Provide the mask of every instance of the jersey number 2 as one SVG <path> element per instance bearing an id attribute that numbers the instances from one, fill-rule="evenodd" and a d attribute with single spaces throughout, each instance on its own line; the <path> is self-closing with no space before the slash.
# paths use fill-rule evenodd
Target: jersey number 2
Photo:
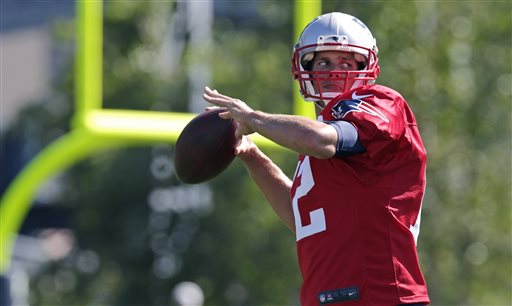
<path id="1" fill-rule="evenodd" d="M 304 226 L 301 217 L 299 210 L 299 199 L 307 195 L 307 194 L 313 187 L 315 183 L 312 174 L 309 158 L 309 156 L 305 156 L 305 158 L 299 163 L 296 175 L 296 180 L 300 175 L 300 185 L 296 189 L 292 202 L 295 222 L 296 234 L 296 240 L 298 241 L 304 238 L 326 230 L 326 225 L 325 216 L 323 208 L 319 208 L 310 212 L 309 214 L 310 218 L 310 224 Z"/>

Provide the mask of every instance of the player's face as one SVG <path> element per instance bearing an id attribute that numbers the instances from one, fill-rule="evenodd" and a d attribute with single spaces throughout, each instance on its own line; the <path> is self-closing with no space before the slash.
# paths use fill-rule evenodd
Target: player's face
<path id="1" fill-rule="evenodd" d="M 341 71 L 358 70 L 358 63 L 354 57 L 354 53 L 339 51 L 320 51 L 315 54 L 313 61 L 311 71 Z M 329 75 L 329 77 L 325 76 L 319 81 L 319 85 L 324 92 L 342 92 L 344 88 L 350 88 L 354 82 L 354 80 L 347 80 L 348 84 L 344 86 L 345 79 L 343 74 L 338 74 L 334 73 Z M 314 84 L 315 90 L 317 90 L 317 84 Z"/>

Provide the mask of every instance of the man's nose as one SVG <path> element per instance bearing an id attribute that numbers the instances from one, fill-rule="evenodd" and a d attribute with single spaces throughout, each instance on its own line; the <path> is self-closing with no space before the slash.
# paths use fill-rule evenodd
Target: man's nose
<path id="1" fill-rule="evenodd" d="M 350 70 L 350 65 L 347 63 L 340 63 L 339 65 L 335 65 L 330 67 L 329 70 L 331 72 L 330 75 L 332 77 L 342 77 L 343 73 L 333 73 L 336 72 L 345 71 Z"/>
<path id="2" fill-rule="evenodd" d="M 346 69 L 346 67 L 343 69 L 331 70 L 330 77 L 339 78 L 341 78 L 345 76 L 346 75 L 345 71 L 349 69 Z"/>

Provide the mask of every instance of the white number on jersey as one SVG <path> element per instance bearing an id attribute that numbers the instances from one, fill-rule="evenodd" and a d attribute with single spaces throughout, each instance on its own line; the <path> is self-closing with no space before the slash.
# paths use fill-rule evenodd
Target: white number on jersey
<path id="1" fill-rule="evenodd" d="M 326 222 L 323 208 L 321 208 L 314 210 L 309 213 L 311 222 L 309 225 L 303 226 L 299 210 L 299 199 L 307 195 L 307 194 L 313 187 L 315 183 L 313 178 L 309 160 L 309 156 L 305 156 L 302 162 L 299 163 L 296 174 L 296 178 L 300 176 L 300 185 L 296 189 L 295 194 L 292 201 L 294 214 L 296 233 L 296 240 L 298 241 L 304 238 L 326 230 Z"/>

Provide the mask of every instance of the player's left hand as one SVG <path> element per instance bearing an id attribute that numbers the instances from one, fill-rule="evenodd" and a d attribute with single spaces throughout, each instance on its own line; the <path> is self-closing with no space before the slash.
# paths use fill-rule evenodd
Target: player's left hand
<path id="1" fill-rule="evenodd" d="M 243 160 L 250 157 L 253 152 L 258 150 L 258 149 L 256 145 L 248 135 L 244 135 L 246 136 L 243 136 L 241 141 L 235 149 L 235 155 Z"/>

